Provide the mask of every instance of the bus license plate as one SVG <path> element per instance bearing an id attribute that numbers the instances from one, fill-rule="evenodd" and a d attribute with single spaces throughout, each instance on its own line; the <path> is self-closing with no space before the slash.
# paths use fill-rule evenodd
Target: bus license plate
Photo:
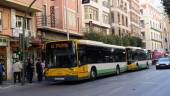
<path id="1" fill-rule="evenodd" d="M 54 80 L 64 80 L 64 78 L 56 78 L 58 77 L 54 78 Z"/>

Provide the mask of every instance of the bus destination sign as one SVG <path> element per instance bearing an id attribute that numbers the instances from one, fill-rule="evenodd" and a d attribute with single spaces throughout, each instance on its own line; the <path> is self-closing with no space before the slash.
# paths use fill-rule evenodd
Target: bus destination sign
<path id="1" fill-rule="evenodd" d="M 51 44 L 51 46 L 49 47 L 54 48 L 68 48 L 69 47 L 68 43 L 62 43 L 58 44 Z"/>

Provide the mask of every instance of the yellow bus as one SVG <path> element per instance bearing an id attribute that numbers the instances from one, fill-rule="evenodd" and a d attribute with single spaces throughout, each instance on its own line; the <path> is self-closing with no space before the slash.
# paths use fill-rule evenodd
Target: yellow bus
<path id="1" fill-rule="evenodd" d="M 92 41 L 88 40 L 67 40 L 65 41 L 61 41 L 51 42 L 46 44 L 46 60 L 47 64 L 45 72 L 45 76 L 46 80 L 51 81 L 72 81 L 88 79 L 94 80 L 98 77 L 100 76 L 112 74 L 116 74 L 118 75 L 122 72 L 126 72 L 128 68 L 126 60 L 126 48 L 121 46 L 117 46 L 113 45 L 105 44 L 101 42 Z"/>
<path id="2" fill-rule="evenodd" d="M 126 47 L 127 60 L 128 68 L 129 71 L 136 70 L 145 69 L 143 68 L 148 68 L 149 70 L 149 66 L 151 63 L 151 61 L 150 57 L 151 59 L 150 55 L 152 55 L 148 53 L 148 50 L 140 48 L 141 47 Z"/>

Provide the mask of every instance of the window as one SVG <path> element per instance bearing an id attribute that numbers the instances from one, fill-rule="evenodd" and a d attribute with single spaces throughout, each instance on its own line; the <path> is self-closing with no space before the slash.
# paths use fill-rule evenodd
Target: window
<path id="1" fill-rule="evenodd" d="M 141 27 L 144 28 L 145 27 L 144 20 L 140 20 Z"/>
<path id="2" fill-rule="evenodd" d="M 51 22 L 51 27 L 55 27 L 55 10 L 54 6 L 50 6 L 50 17 L 51 21 L 50 24 Z"/>
<path id="3" fill-rule="evenodd" d="M 111 12 L 111 15 L 112 19 L 111 17 L 113 24 L 115 22 L 114 18 L 115 20 L 114 16 L 114 12 Z"/>
<path id="4" fill-rule="evenodd" d="M 74 28 L 76 25 L 76 17 L 74 12 L 68 11 L 69 21 L 69 25 L 73 26 Z"/>
<path id="5" fill-rule="evenodd" d="M 78 14 L 80 9 L 78 8 L 80 8 L 79 5 L 79 0 L 77 0 L 77 5 L 76 3 L 77 7 L 77 12 Z M 81 1 L 80 0 L 80 2 L 81 2 Z"/>
<path id="6" fill-rule="evenodd" d="M 57 43 L 49 43 L 47 46 L 47 56 L 48 60 L 47 58 L 48 67 L 63 68 L 71 67 L 75 67 L 77 65 L 76 62 L 75 46 L 74 42 L 61 42 Z"/>
<path id="7" fill-rule="evenodd" d="M 98 9 L 90 6 L 86 6 L 84 7 L 85 9 L 85 19 L 91 19 L 97 21 L 98 21 Z"/>
<path id="8" fill-rule="evenodd" d="M 85 19 L 88 19 L 89 17 L 88 10 L 88 6 L 84 6 Z"/>
<path id="9" fill-rule="evenodd" d="M 121 36 L 121 29 L 119 27 L 119 36 Z"/>
<path id="10" fill-rule="evenodd" d="M 78 50 L 79 58 L 78 56 L 79 60 L 79 61 L 81 65 L 86 64 L 99 63 L 103 63 L 118 62 L 125 62 L 126 60 L 125 50 L 123 49 L 110 48 L 98 46 L 86 45 L 80 44 L 78 48 L 79 48 Z"/>
<path id="11" fill-rule="evenodd" d="M 46 11 L 46 5 L 43 5 L 42 17 L 42 21 L 40 22 L 42 22 L 42 26 L 46 26 L 47 24 L 47 18 L 46 13 L 47 9 Z"/>
<path id="12" fill-rule="evenodd" d="M 99 1 L 97 0 L 91 0 L 97 3 Z"/>
<path id="13" fill-rule="evenodd" d="M 24 22 L 24 17 L 20 16 L 16 16 L 16 27 L 13 33 L 13 37 L 14 36 L 18 37 L 19 35 L 19 33 L 23 33 L 23 29 L 24 25 L 23 26 Z M 31 18 L 27 18 L 26 21 L 26 26 L 25 24 L 26 30 L 25 36 L 26 35 L 27 36 L 31 36 L 32 26 L 32 22 Z"/>
<path id="14" fill-rule="evenodd" d="M 120 14 L 118 12 L 118 22 L 120 25 Z"/>
<path id="15" fill-rule="evenodd" d="M 108 24 L 109 24 L 109 14 L 105 12 L 103 12 L 103 23 Z"/>
<path id="16" fill-rule="evenodd" d="M 116 29 L 112 28 L 112 35 L 115 35 L 115 30 Z"/>
<path id="17" fill-rule="evenodd" d="M 67 11 L 68 13 L 67 12 L 68 18 L 68 25 L 74 27 L 76 27 L 76 19 L 75 12 L 73 12 L 69 10 Z M 66 19 L 66 9 L 65 11 L 65 17 Z M 65 24 L 66 24 L 66 20 L 65 19 Z"/>
<path id="18" fill-rule="evenodd" d="M 128 18 L 126 16 L 126 25 L 128 28 Z"/>
<path id="19" fill-rule="evenodd" d="M 23 28 L 23 17 L 17 16 L 16 19 L 16 28 L 20 29 L 21 31 Z"/>
<path id="20" fill-rule="evenodd" d="M 124 23 L 124 16 L 122 14 L 122 25 L 126 25 Z"/>
<path id="21" fill-rule="evenodd" d="M 29 18 L 27 18 L 26 24 L 26 28 L 27 30 L 31 30 L 31 26 L 32 28 L 31 24 L 32 25 L 31 23 L 31 19 Z"/>
<path id="22" fill-rule="evenodd" d="M 16 16 L 16 28 L 20 29 L 21 31 L 23 28 L 23 17 L 20 16 Z M 26 23 L 26 28 L 27 30 L 31 30 L 32 24 L 31 23 L 31 19 L 29 18 L 27 18 Z"/>
<path id="23" fill-rule="evenodd" d="M 0 33 L 2 30 L 2 12 L 0 12 Z"/>
<path id="24" fill-rule="evenodd" d="M 103 3 L 102 3 L 104 7 L 110 8 L 109 7 L 109 2 L 106 0 L 107 1 L 103 1 Z"/>

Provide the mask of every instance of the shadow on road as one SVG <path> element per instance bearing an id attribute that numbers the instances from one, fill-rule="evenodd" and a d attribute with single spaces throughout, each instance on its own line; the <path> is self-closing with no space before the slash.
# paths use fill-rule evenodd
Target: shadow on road
<path id="1" fill-rule="evenodd" d="M 110 78 L 117 77 L 124 75 L 131 74 L 129 73 L 141 72 L 149 70 L 155 68 L 155 66 L 151 66 L 150 69 L 142 69 L 137 71 L 133 70 L 135 71 L 130 71 L 122 73 L 119 75 L 117 75 L 113 74 L 100 77 L 97 78 L 97 80 L 91 81 L 92 80 L 88 80 L 74 81 L 64 81 L 50 82 L 45 82 L 46 86 L 51 86 L 62 85 L 60 86 L 65 85 L 78 85 L 90 82 L 97 82 L 101 80 Z"/>

